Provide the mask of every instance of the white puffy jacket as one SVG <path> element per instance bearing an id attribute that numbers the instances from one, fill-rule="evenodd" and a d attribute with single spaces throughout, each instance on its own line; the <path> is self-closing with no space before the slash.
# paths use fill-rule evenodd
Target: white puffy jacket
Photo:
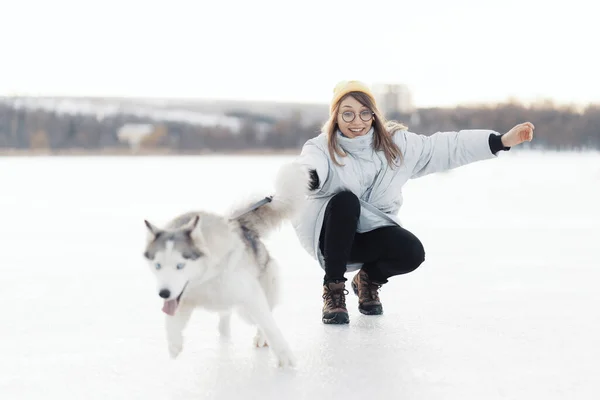
<path id="1" fill-rule="evenodd" d="M 330 159 L 326 134 L 322 133 L 306 142 L 297 161 L 316 171 L 319 178 L 319 188 L 309 196 L 307 208 L 292 222 L 302 247 L 324 267 L 323 258 L 319 248 L 319 237 L 327 204 L 333 195 L 344 190 L 352 191 L 361 201 L 361 212 L 357 232 L 365 232 L 387 225 L 400 225 L 397 214 L 402 204 L 402 187 L 410 179 L 454 168 L 478 161 L 497 157 L 490 151 L 489 134 L 499 134 L 491 130 L 463 130 L 456 132 L 439 132 L 430 136 L 421 135 L 404 130 L 396 131 L 393 137 L 404 157 L 401 165 L 394 168 L 389 167 L 384 154 L 372 149 L 373 127 L 366 135 L 348 139 L 337 130 L 338 142 L 348 156 L 337 158 L 344 166 L 335 165 Z M 359 269 L 361 265 L 356 263 L 347 265 L 348 271 Z"/>

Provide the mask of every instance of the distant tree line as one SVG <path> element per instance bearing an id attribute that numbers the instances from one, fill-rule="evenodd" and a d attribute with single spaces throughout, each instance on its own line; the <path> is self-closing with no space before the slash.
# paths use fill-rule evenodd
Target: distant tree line
<path id="1" fill-rule="evenodd" d="M 554 150 L 563 150 L 600 149 L 600 105 L 592 105 L 580 111 L 571 106 L 557 106 L 550 102 L 546 102 L 526 107 L 515 102 L 491 106 L 420 109 L 415 115 L 419 116 L 415 124 L 410 124 L 411 116 L 393 115 L 391 117 L 407 122 L 411 131 L 428 134 L 443 131 L 465 129 L 491 129 L 501 132 L 506 132 L 515 125 L 522 122 L 529 121 L 535 125 L 535 140 L 530 143 L 530 147 Z"/>
<path id="2" fill-rule="evenodd" d="M 130 144 L 119 140 L 117 133 L 124 124 L 152 124 L 157 131 L 141 144 L 147 149 L 159 149 L 175 152 L 189 152 L 299 149 L 306 140 L 318 134 L 327 115 L 324 108 L 323 119 L 315 123 L 314 117 L 309 121 L 300 110 L 278 117 L 256 114 L 242 110 L 233 110 L 225 114 L 238 118 L 240 122 L 239 128 L 200 125 L 182 121 L 166 121 L 126 114 L 118 114 L 101 117 L 90 114 L 65 114 L 39 109 L 16 108 L 8 103 L 0 103 L 0 148 L 9 149 L 58 151 L 67 149 L 90 150 L 127 150 Z M 559 150 L 572 149 L 600 149 L 600 106 L 590 106 L 582 110 L 565 106 L 561 107 L 548 103 L 527 107 L 517 103 L 507 103 L 491 106 L 416 109 L 412 114 L 389 113 L 386 117 L 404 122 L 411 131 L 428 135 L 440 131 L 487 128 L 502 132 L 523 121 L 531 121 L 536 127 L 536 138 L 531 147 Z"/>

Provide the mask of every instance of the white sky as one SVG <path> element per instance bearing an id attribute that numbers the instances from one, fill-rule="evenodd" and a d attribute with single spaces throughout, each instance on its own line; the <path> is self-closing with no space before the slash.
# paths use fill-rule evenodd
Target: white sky
<path id="1" fill-rule="evenodd" d="M 0 94 L 183 97 L 328 102 L 333 85 L 341 79 L 358 79 L 368 82 L 400 82 L 410 86 L 417 106 L 494 101 L 515 97 L 525 100 L 551 98 L 562 103 L 600 102 L 600 59 L 596 56 L 600 29 L 594 19 L 599 7 L 589 0 L 574 0 L 553 5 L 548 1 L 526 0 L 481 1 L 469 0 L 441 1 L 315 1 L 289 2 L 264 0 L 246 1 L 137 1 L 133 0 L 69 1 L 0 0 Z"/>

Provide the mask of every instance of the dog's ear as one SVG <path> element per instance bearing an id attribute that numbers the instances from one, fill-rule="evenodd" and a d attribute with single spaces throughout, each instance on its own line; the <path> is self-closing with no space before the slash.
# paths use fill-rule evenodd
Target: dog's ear
<path id="1" fill-rule="evenodd" d="M 203 241 L 202 228 L 202 222 L 199 215 L 196 215 L 187 223 L 181 228 L 187 235 L 191 237 L 195 240 L 200 242 Z"/>
<path id="2" fill-rule="evenodd" d="M 200 216 L 195 216 L 185 227 L 185 231 L 192 239 L 197 246 L 202 246 L 202 253 L 208 254 L 208 249 L 207 251 L 205 243 L 205 238 L 203 232 L 203 227 L 206 222 L 200 219 Z"/>
<path id="3" fill-rule="evenodd" d="M 152 240 L 158 236 L 161 232 L 161 230 L 147 220 L 143 220 L 145 224 L 148 229 L 148 234 L 149 232 L 148 239 L 151 240 Z"/>
<path id="4" fill-rule="evenodd" d="M 191 235 L 191 234 L 196 228 L 198 224 L 199 220 L 199 215 L 196 215 L 187 223 L 181 228 L 186 234 Z"/>

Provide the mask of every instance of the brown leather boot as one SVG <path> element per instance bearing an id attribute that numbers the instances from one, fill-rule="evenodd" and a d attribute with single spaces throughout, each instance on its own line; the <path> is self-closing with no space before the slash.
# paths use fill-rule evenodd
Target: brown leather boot
<path id="1" fill-rule="evenodd" d="M 333 282 L 323 285 L 323 298 L 324 302 L 322 312 L 322 321 L 326 324 L 349 324 L 349 317 L 345 302 L 345 295 L 349 293 L 345 288 L 345 282 Z"/>
<path id="2" fill-rule="evenodd" d="M 383 309 L 378 295 L 378 291 L 382 284 L 370 280 L 366 272 L 361 269 L 354 277 L 351 283 L 352 288 L 355 294 L 358 296 L 359 310 L 362 314 L 369 315 L 379 315 L 383 314 Z"/>

